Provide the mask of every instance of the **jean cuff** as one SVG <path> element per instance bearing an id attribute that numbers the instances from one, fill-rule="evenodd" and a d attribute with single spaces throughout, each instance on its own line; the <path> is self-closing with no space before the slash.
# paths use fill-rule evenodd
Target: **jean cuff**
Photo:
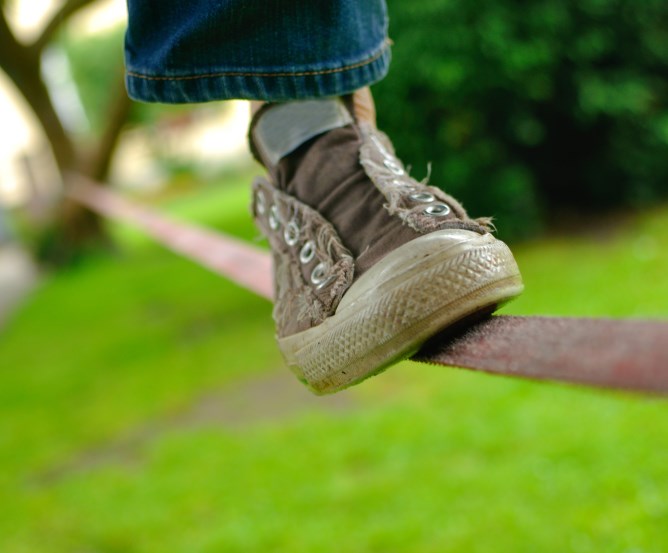
<path id="1" fill-rule="evenodd" d="M 379 81 L 387 74 L 391 57 L 390 42 L 386 39 L 378 49 L 360 59 L 339 66 L 333 65 L 327 67 L 269 71 L 224 71 L 201 74 L 168 76 L 164 75 L 146 75 L 128 68 L 126 75 L 126 87 L 131 98 L 138 101 L 176 104 L 181 103 L 195 103 L 231 99 L 274 101 L 284 101 L 344 95 Z"/>

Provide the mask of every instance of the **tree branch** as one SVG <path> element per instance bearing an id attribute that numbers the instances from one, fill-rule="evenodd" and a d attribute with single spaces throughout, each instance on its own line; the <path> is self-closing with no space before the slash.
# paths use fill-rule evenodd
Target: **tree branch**
<path id="1" fill-rule="evenodd" d="M 40 74 L 40 59 L 36 51 L 17 40 L 10 27 L 3 11 L 0 8 L 0 67 L 7 75 L 28 104 L 40 123 L 52 148 L 58 166 L 61 171 L 72 167 L 76 158 L 73 144 L 66 132 L 54 107 L 44 82 Z"/>
<path id="2" fill-rule="evenodd" d="M 66 0 L 45 27 L 41 34 L 30 47 L 30 48 L 39 53 L 43 50 L 45 46 L 49 43 L 55 33 L 64 22 L 75 13 L 81 9 L 96 1 L 94 0 Z"/>
<path id="3" fill-rule="evenodd" d="M 88 167 L 88 173 L 94 180 L 101 181 L 106 180 L 115 151 L 122 131 L 129 117 L 133 104 L 128 95 L 126 90 L 123 72 L 121 67 L 113 92 L 112 91 L 107 110 L 107 123 L 100 138 Z"/>
<path id="4" fill-rule="evenodd" d="M 0 9 L 0 67 L 14 83 L 20 91 L 26 82 L 30 80 L 33 74 L 39 72 L 39 58 L 32 55 L 32 51 L 19 41 L 14 34 L 5 16 L 4 10 Z"/>
<path id="5" fill-rule="evenodd" d="M 0 67 L 7 71 L 7 67 L 12 65 L 11 62 L 16 53 L 21 51 L 21 45 L 16 38 L 10 27 L 5 15 L 4 11 L 0 5 Z"/>

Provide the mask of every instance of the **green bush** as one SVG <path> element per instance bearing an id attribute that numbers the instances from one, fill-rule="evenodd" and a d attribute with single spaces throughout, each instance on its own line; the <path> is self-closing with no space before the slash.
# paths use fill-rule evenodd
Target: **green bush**
<path id="1" fill-rule="evenodd" d="M 391 74 L 375 88 L 380 126 L 391 135 L 400 155 L 420 171 L 433 161 L 432 182 L 459 197 L 474 215 L 495 214 L 504 237 L 518 237 L 532 232 L 547 219 L 568 210 L 588 211 L 640 205 L 668 196 L 668 79 L 668 3 L 663 0 L 547 0 L 533 3 L 505 0 L 425 0 L 418 3 L 389 0 L 390 34 L 395 42 Z"/>

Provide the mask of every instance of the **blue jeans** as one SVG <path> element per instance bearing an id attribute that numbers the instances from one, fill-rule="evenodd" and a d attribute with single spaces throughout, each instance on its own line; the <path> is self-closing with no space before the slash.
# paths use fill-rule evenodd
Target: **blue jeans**
<path id="1" fill-rule="evenodd" d="M 129 22 L 126 38 L 126 81 L 129 94 L 134 99 L 147 102 L 186 103 L 237 98 L 276 101 L 342 95 L 376 82 L 386 75 L 390 59 L 385 0 L 128 0 Z"/>

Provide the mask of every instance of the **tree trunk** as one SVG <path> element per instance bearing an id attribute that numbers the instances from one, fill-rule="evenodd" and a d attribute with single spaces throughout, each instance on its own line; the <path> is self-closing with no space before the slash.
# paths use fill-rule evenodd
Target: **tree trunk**
<path id="1" fill-rule="evenodd" d="M 41 76 L 41 52 L 62 22 L 70 15 L 95 0 L 69 0 L 63 4 L 60 11 L 46 27 L 39 39 L 32 45 L 23 44 L 16 39 L 0 7 L 0 66 L 13 82 L 32 110 L 45 134 L 53 153 L 66 192 L 73 174 L 82 174 L 101 182 L 106 179 L 121 130 L 129 114 L 131 103 L 124 90 L 123 79 L 119 79 L 118 92 L 111 97 L 108 122 L 101 138 L 93 150 L 85 153 L 83 148 L 78 148 L 65 129 L 55 109 L 47 88 Z M 84 252 L 101 246 L 108 247 L 111 242 L 99 216 L 71 200 L 64 195 L 45 234 L 45 238 L 37 254 L 45 260 L 59 264 L 70 262 Z"/>
<path id="2" fill-rule="evenodd" d="M 55 234 L 61 237 L 60 243 L 56 243 L 50 260 L 58 264 L 67 263 L 92 250 L 109 249 L 113 247 L 112 241 L 104 225 L 103 219 L 96 213 L 66 196 L 62 202 L 58 215 L 58 227 Z M 94 150 L 86 155 L 80 155 L 73 172 L 65 172 L 62 179 L 66 190 L 70 180 L 75 180 L 78 172 L 100 183 L 106 183 L 113 158 L 122 130 L 131 110 L 132 103 L 127 94 L 122 73 L 119 79 L 117 89 L 110 100 L 107 118 L 107 124 Z"/>
<path id="3" fill-rule="evenodd" d="M 14 37 L 3 14 L 0 13 L 0 66 L 6 72 L 28 104 L 40 123 L 52 148 L 57 165 L 61 172 L 72 170 L 76 163 L 74 146 L 66 132 L 56 112 L 40 73 L 41 68 L 40 57 L 41 51 L 24 45 L 17 41 Z"/>
<path id="4" fill-rule="evenodd" d="M 68 264 L 92 249 L 108 248 L 111 243 L 102 221 L 98 215 L 63 195 L 53 214 L 53 220 L 47 225 L 45 238 L 38 249 L 38 256 L 47 263 L 58 265 Z M 97 155 L 85 156 L 76 150 L 73 142 L 65 130 L 55 110 L 47 89 L 39 74 L 39 70 L 32 67 L 24 71 L 18 84 L 24 97 L 29 104 L 45 134 L 53 153 L 62 181 L 65 193 L 69 185 L 70 175 L 80 173 L 90 175 L 91 159 L 95 159 Z"/>

